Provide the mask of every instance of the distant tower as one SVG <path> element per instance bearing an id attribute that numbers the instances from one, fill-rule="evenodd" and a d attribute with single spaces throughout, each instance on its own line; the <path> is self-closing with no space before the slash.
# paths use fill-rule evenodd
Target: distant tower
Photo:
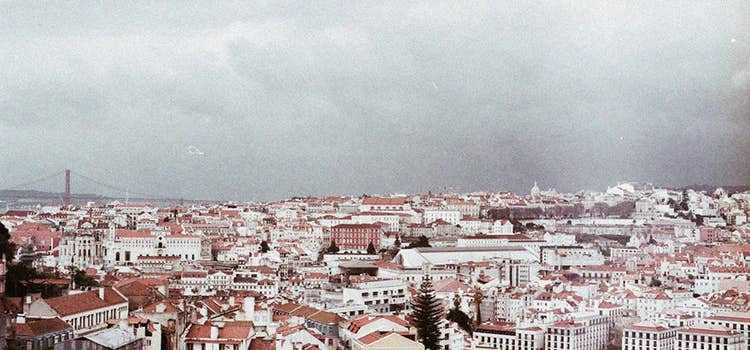
<path id="1" fill-rule="evenodd" d="M 538 186 L 537 187 L 537 183 L 535 180 L 534 185 L 531 189 L 531 193 L 530 191 L 531 196 L 539 196 L 540 194 L 540 190 Z"/>
<path id="2" fill-rule="evenodd" d="M 66 169 L 65 174 L 65 192 L 63 198 L 63 204 L 66 206 L 70 204 L 71 195 L 70 194 L 70 177 L 71 173 L 70 169 Z"/>
<path id="3" fill-rule="evenodd" d="M 431 272 L 432 268 L 432 264 L 428 262 L 423 262 L 422 265 L 422 274 L 426 276 L 429 276 Z"/>

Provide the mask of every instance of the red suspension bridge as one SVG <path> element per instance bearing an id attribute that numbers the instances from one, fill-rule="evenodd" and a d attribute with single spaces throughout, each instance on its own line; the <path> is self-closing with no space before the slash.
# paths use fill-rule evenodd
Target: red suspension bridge
<path id="1" fill-rule="evenodd" d="M 130 201 L 142 203 L 207 204 L 223 202 L 218 200 L 187 199 L 129 190 L 123 187 L 107 183 L 69 169 L 66 169 L 22 183 L 0 189 L 0 194 L 4 200 L 43 200 L 47 202 L 55 202 L 67 205 L 74 203 L 84 203 L 90 201 Z M 71 183 L 80 183 L 84 185 L 78 188 L 86 188 L 88 192 L 93 189 L 100 194 L 82 193 L 71 193 Z M 61 193 L 49 188 L 64 189 Z M 64 187 L 60 182 L 64 181 Z"/>

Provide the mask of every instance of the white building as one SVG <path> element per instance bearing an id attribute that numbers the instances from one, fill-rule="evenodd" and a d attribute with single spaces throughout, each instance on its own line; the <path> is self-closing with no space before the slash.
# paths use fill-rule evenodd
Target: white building
<path id="1" fill-rule="evenodd" d="M 401 211 L 410 210 L 410 205 L 406 201 L 406 197 L 365 197 L 359 207 L 359 211 L 363 212 L 374 211 Z"/>
<path id="2" fill-rule="evenodd" d="M 747 215 L 742 210 L 736 209 L 735 209 L 726 214 L 727 218 L 727 224 L 735 226 L 739 226 L 745 224 L 747 221 Z"/>
<path id="3" fill-rule="evenodd" d="M 719 350 L 747 350 L 747 341 L 741 333 L 722 326 L 708 325 L 697 325 L 678 331 L 675 350 L 692 350 L 696 349 Z"/>
<path id="4" fill-rule="evenodd" d="M 468 247 L 424 248 L 402 249 L 399 252 L 394 258 L 393 262 L 399 265 L 403 268 L 411 269 L 420 268 L 425 264 L 438 267 L 445 266 L 454 266 L 458 264 L 487 260 L 505 260 L 538 261 L 537 255 L 530 250 L 524 247 L 512 246 L 506 247 Z"/>
<path id="5" fill-rule="evenodd" d="M 665 327 L 652 322 L 639 322 L 628 327 L 623 330 L 622 345 L 622 350 L 674 350 L 676 337 L 678 329 Z"/>
<path id="6" fill-rule="evenodd" d="M 354 284 L 353 286 L 343 288 L 343 299 L 345 303 L 350 301 L 354 304 L 359 305 L 365 305 L 373 311 L 379 313 L 387 313 L 396 310 L 401 310 L 408 307 L 407 286 L 405 282 L 398 280 L 380 280 L 376 281 L 371 281 Z"/>
<path id="7" fill-rule="evenodd" d="M 478 325 L 473 334 L 473 348 L 480 349 L 519 350 L 539 350 L 544 348 L 544 330 L 539 327 L 530 327 L 517 329 L 512 321 L 507 323 L 501 322 L 499 323 Z"/>
<path id="8" fill-rule="evenodd" d="M 642 198 L 635 202 L 635 210 L 632 216 L 634 220 L 641 221 L 651 221 L 663 215 L 656 209 L 656 203 L 652 199 L 648 198 Z"/>
<path id="9" fill-rule="evenodd" d="M 605 259 L 601 252 L 595 248 L 574 247 L 543 247 L 541 250 L 541 262 L 548 265 L 560 267 L 571 266 L 603 265 Z"/>
<path id="10" fill-rule="evenodd" d="M 105 262 L 109 265 L 118 265 L 122 264 L 133 263 L 137 260 L 139 256 L 178 256 L 181 260 L 190 261 L 201 259 L 201 237 L 196 235 L 170 234 L 164 231 L 136 230 L 117 230 L 109 234 L 111 239 L 106 242 L 106 253 Z"/>
<path id="11" fill-rule="evenodd" d="M 128 299 L 114 288 L 100 288 L 96 290 L 46 299 L 31 300 L 31 296 L 27 296 L 24 305 L 24 312 L 28 317 L 49 318 L 58 317 L 72 326 L 76 336 L 106 328 L 108 319 L 123 319 L 128 317 Z"/>
<path id="12" fill-rule="evenodd" d="M 721 326 L 728 328 L 741 333 L 746 341 L 750 342 L 750 314 L 749 312 L 719 312 L 717 314 L 704 318 L 703 322 L 708 325 Z M 749 343 L 747 348 L 750 349 L 750 343 Z"/>
<path id="13" fill-rule="evenodd" d="M 537 275 L 540 268 L 539 264 L 535 262 L 505 261 L 502 266 L 503 272 L 502 277 L 503 281 L 507 281 L 510 286 L 525 286 L 531 282 Z"/>
<path id="14" fill-rule="evenodd" d="M 486 235 L 466 236 L 458 238 L 456 244 L 457 247 L 506 247 L 511 246 L 524 247 L 533 251 L 537 251 L 542 245 L 546 245 L 546 241 L 533 239 L 525 235 L 519 234 L 492 234 L 490 235 Z"/>
<path id="15" fill-rule="evenodd" d="M 577 242 L 574 234 L 556 233 L 545 232 L 542 239 L 547 242 L 546 245 L 553 246 L 568 246 L 575 245 Z"/>
<path id="16" fill-rule="evenodd" d="M 606 349 L 610 324 L 609 318 L 602 316 L 588 316 L 575 319 L 561 321 L 554 323 L 548 327 L 545 342 L 545 349 L 550 350 L 602 350 Z"/>
<path id="17" fill-rule="evenodd" d="M 453 225 L 458 225 L 462 217 L 461 212 L 452 210 L 426 209 L 423 215 L 423 219 L 424 223 L 431 223 L 438 220 L 442 220 L 447 222 Z"/>
<path id="18" fill-rule="evenodd" d="M 508 235 L 513 233 L 513 224 L 508 220 L 496 220 L 493 224 L 492 230 L 492 234 L 501 234 Z"/>
<path id="19" fill-rule="evenodd" d="M 387 224 L 388 230 L 391 231 L 399 231 L 400 225 L 401 215 L 407 215 L 402 213 L 376 212 L 364 212 L 360 213 L 352 214 L 351 218 L 353 223 L 360 224 L 366 224 L 383 223 Z"/>
<path id="20" fill-rule="evenodd" d="M 64 267 L 73 266 L 83 269 L 93 265 L 101 265 L 104 255 L 104 249 L 102 239 L 98 233 L 90 232 L 85 233 L 67 234 L 62 236 L 59 246 L 59 265 Z"/>

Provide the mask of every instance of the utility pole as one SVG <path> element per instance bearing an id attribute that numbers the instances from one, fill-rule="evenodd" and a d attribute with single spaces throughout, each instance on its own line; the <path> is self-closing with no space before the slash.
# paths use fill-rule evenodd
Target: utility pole
<path id="1" fill-rule="evenodd" d="M 67 207 L 70 203 L 71 196 L 70 191 L 70 177 L 71 173 L 70 169 L 66 169 L 65 172 L 65 192 L 63 198 L 63 204 Z"/>

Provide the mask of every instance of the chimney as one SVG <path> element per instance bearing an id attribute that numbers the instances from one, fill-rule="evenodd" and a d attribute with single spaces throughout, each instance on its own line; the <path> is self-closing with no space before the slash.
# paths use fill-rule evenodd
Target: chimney
<path id="1" fill-rule="evenodd" d="M 255 301 L 254 297 L 245 297 L 243 301 L 243 309 L 246 315 L 248 320 L 254 320 Z"/>
<path id="2" fill-rule="evenodd" d="M 32 296 L 28 295 L 25 298 L 25 300 L 23 306 L 23 313 L 28 314 L 30 311 L 30 307 L 32 303 Z"/>
<path id="3" fill-rule="evenodd" d="M 214 324 L 211 325 L 210 334 L 210 338 L 212 339 L 216 339 L 218 338 L 219 328 Z"/>
<path id="4" fill-rule="evenodd" d="M 17 315 L 16 322 L 18 324 L 25 324 L 25 315 L 24 313 L 20 313 Z"/>
<path id="5" fill-rule="evenodd" d="M 165 303 L 160 303 L 156 305 L 155 310 L 157 313 L 161 313 L 165 311 L 166 309 L 166 305 L 163 304 Z"/>
<path id="6" fill-rule="evenodd" d="M 99 298 L 103 300 L 104 300 L 104 288 L 99 288 L 98 293 Z"/>

